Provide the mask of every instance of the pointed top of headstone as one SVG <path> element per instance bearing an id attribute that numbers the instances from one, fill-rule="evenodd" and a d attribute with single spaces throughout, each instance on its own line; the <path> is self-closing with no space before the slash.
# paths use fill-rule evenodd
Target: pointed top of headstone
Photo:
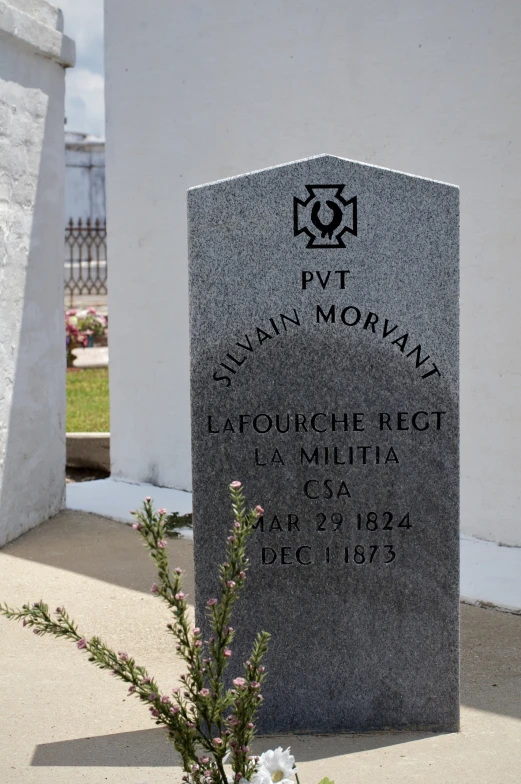
<path id="1" fill-rule="evenodd" d="M 270 173 L 275 173 L 280 170 L 288 169 L 295 167 L 308 168 L 310 172 L 318 168 L 324 169 L 341 165 L 346 165 L 360 168 L 364 170 L 372 170 L 376 173 L 387 173 L 435 183 L 460 190 L 458 186 L 441 181 L 385 167 L 367 163 L 326 153 L 322 153 L 313 156 L 254 170 L 194 186 L 190 188 L 188 192 L 210 187 L 223 183 L 231 182 L 258 175 Z"/>

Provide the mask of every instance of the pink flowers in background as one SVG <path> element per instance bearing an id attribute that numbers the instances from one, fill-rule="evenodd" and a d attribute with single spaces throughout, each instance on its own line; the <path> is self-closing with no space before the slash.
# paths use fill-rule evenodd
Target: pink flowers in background
<path id="1" fill-rule="evenodd" d="M 73 357 L 72 352 L 75 348 L 93 346 L 95 342 L 101 343 L 105 343 L 107 335 L 108 323 L 108 319 L 105 315 L 98 313 L 94 307 L 83 310 L 70 309 L 65 311 L 66 352 L 67 350 L 68 367 L 72 366 Z"/>

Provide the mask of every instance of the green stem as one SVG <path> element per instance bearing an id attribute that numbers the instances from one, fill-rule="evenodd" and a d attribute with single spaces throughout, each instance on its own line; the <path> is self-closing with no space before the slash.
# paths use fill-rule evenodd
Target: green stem
<path id="1" fill-rule="evenodd" d="M 222 764 L 222 759 L 216 759 L 215 762 L 220 774 L 221 775 L 223 784 L 227 784 L 227 777 Z"/>

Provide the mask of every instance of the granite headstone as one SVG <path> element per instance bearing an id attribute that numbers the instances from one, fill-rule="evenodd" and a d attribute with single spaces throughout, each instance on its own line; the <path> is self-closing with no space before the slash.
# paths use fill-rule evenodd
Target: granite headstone
<path id="1" fill-rule="evenodd" d="M 265 511 L 249 545 L 251 565 L 244 595 L 237 606 L 234 626 L 238 629 L 229 676 L 239 676 L 256 632 L 262 628 L 272 634 L 259 727 L 264 732 L 319 732 L 418 729 L 453 732 L 459 726 L 459 527 L 458 300 L 459 191 L 455 186 L 325 155 L 193 188 L 188 194 L 190 270 L 192 433 L 196 600 L 197 623 L 204 624 L 206 598 L 215 594 L 217 569 L 231 522 L 227 485 L 236 478 L 244 483 L 250 505 L 261 504 Z"/>

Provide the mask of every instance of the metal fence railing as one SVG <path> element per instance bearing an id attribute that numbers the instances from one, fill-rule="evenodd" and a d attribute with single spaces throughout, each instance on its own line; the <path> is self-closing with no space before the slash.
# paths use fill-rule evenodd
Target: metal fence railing
<path id="1" fill-rule="evenodd" d="M 106 221 L 98 219 L 92 220 L 88 218 L 84 221 L 80 218 L 75 222 L 71 217 L 65 229 L 65 293 L 72 308 L 75 297 L 88 296 L 98 296 L 107 294 Z"/>

